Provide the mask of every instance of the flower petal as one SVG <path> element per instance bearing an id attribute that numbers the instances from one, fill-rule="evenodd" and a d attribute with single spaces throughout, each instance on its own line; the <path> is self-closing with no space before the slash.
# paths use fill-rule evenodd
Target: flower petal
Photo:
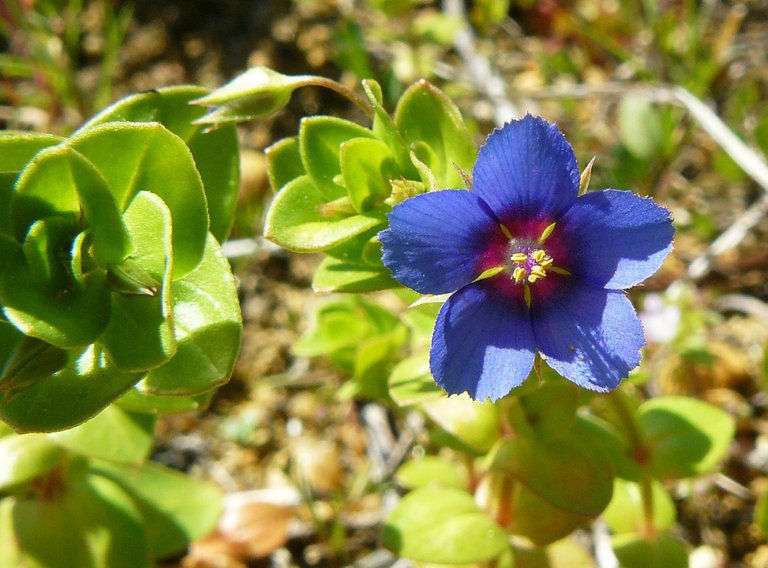
<path id="1" fill-rule="evenodd" d="M 535 347 L 528 311 L 523 302 L 515 302 L 502 295 L 489 279 L 474 283 L 463 288 L 450 297 L 440 310 L 433 335 L 430 356 L 430 367 L 437 383 L 451 395 L 466 392 L 475 400 L 496 400 L 504 396 L 526 379 L 533 366 Z"/>
<path id="2" fill-rule="evenodd" d="M 515 221 L 555 220 L 572 205 L 578 194 L 580 176 L 573 150 L 557 127 L 540 118 L 527 115 L 522 120 L 510 122 L 490 135 L 480 150 L 473 172 L 473 191 L 488 204 L 500 220 L 512 231 Z"/>
<path id="3" fill-rule="evenodd" d="M 643 198 L 628 191 L 606 190 L 587 194 L 579 198 L 573 206 L 558 222 L 557 230 L 563 242 L 567 244 L 567 266 L 571 273 L 597 286 L 613 289 L 624 289 L 643 281 L 655 272 L 672 249 L 672 240 L 674 233 L 669 211 L 659 206 L 651 198 Z"/>
<path id="4" fill-rule="evenodd" d="M 419 195 L 396 205 L 389 215 L 390 228 L 379 233 L 379 239 L 383 244 L 383 262 L 390 270 L 395 278 L 403 284 L 421 293 L 436 294 L 451 292 L 473 281 L 485 268 L 490 244 L 503 238 L 498 222 L 483 201 L 471 192 L 462 190 L 442 190 Z"/>
<path id="5" fill-rule="evenodd" d="M 631 303 L 622 291 L 607 290 L 595 287 L 573 278 L 567 278 L 554 294 L 545 301 L 532 306 L 532 318 L 535 337 L 540 352 L 547 357 L 547 363 L 562 376 L 587 389 L 602 392 L 614 390 L 620 383 L 640 362 L 640 350 L 645 344 L 642 326 Z"/>

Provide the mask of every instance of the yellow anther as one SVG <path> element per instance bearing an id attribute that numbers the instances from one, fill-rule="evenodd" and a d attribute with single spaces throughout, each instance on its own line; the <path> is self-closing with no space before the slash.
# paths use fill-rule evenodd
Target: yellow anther
<path id="1" fill-rule="evenodd" d="M 512 262 L 516 263 L 517 264 L 521 264 L 525 263 L 527 259 L 527 255 L 524 253 L 514 253 L 511 257 Z"/>
<path id="2" fill-rule="evenodd" d="M 545 257 L 545 259 L 539 262 L 540 266 L 545 269 L 549 269 L 553 264 L 553 259 L 549 257 Z"/>
<path id="3" fill-rule="evenodd" d="M 521 267 L 516 267 L 513 273 L 513 277 L 516 283 L 521 283 L 525 278 L 527 274 L 526 270 L 525 269 Z"/>
<path id="4" fill-rule="evenodd" d="M 538 249 L 531 254 L 531 258 L 533 258 L 536 262 L 541 263 L 546 257 L 546 253 L 544 250 Z"/>
<path id="5" fill-rule="evenodd" d="M 532 273 L 528 276 L 527 281 L 530 283 L 535 283 L 541 276 Z"/>
<path id="6" fill-rule="evenodd" d="M 546 276 L 546 272 L 544 268 L 541 267 L 543 266 L 535 265 L 537 266 L 533 266 L 530 270 L 531 274 L 531 276 L 535 276 L 539 278 L 543 278 Z"/>

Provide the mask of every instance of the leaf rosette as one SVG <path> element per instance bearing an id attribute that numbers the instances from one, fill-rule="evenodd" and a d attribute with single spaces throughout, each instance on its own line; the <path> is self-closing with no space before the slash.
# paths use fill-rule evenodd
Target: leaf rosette
<path id="1" fill-rule="evenodd" d="M 191 396 L 203 393 L 227 380 L 234 364 L 242 328 L 233 276 L 216 240 L 225 238 L 231 225 L 239 175 L 237 143 L 233 126 L 208 133 L 190 123 L 204 112 L 187 104 L 205 91 L 191 87 L 179 87 L 130 97 L 107 109 L 69 138 L 9 133 L 0 137 L 0 149 L 7 150 L 0 159 L 0 298 L 4 320 L 0 337 L 5 364 L 0 385 L 0 417 L 20 431 L 64 429 L 83 421 L 136 385 L 140 393 Z"/>

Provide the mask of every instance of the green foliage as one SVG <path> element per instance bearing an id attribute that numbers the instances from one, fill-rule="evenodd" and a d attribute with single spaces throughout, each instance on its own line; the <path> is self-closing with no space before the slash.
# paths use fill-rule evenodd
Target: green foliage
<path id="1" fill-rule="evenodd" d="M 3 201 L 0 294 L 5 319 L 0 336 L 4 367 L 0 388 L 0 417 L 19 431 L 48 431 L 65 429 L 84 421 L 142 381 L 137 392 L 187 397 L 209 391 L 229 378 L 238 351 L 241 325 L 234 279 L 215 238 L 225 238 L 231 226 L 238 183 L 238 152 L 233 126 L 207 134 L 191 122 L 204 112 L 187 104 L 205 91 L 194 87 L 177 87 L 127 98 L 102 112 L 68 139 L 8 132 L 0 138 L 4 150 L 0 183 Z"/>
<path id="2" fill-rule="evenodd" d="M 74 429 L 52 434 L 16 434 L 6 431 L 0 432 L 0 550 L 0 563 L 5 566 L 34 566 L 53 568 L 73 565 L 109 568 L 120 566 L 141 568 L 154 565 L 153 560 L 183 551 L 194 539 L 204 536 L 212 530 L 221 512 L 221 496 L 219 490 L 209 483 L 191 479 L 179 473 L 146 461 L 151 448 L 154 419 L 146 414 L 125 411 L 114 405 Z"/>
<path id="3" fill-rule="evenodd" d="M 470 494 L 460 489 L 448 487 L 424 486 L 409 493 L 387 519 L 382 536 L 384 545 L 402 556 L 418 561 L 446 564 L 464 564 L 489 560 L 498 556 L 509 547 L 508 537 L 503 530 L 483 513 Z"/>

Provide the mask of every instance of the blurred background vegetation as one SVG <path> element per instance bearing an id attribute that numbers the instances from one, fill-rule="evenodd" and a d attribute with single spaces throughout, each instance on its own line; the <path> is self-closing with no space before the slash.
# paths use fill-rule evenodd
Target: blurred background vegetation
<path id="1" fill-rule="evenodd" d="M 674 252 L 660 272 L 632 296 L 643 312 L 650 344 L 640 373 L 647 377 L 649 394 L 684 394 L 708 400 L 738 418 L 736 439 L 720 473 L 669 488 L 678 509 L 678 533 L 692 548 L 691 566 L 768 566 L 767 512 L 754 504 L 768 491 L 768 365 L 765 353 L 768 340 L 768 191 L 744 171 L 669 89 L 680 86 L 705 103 L 739 138 L 765 158 L 768 150 L 768 1 L 706 0 L 477 0 L 473 2 L 416 0 L 134 0 L 4 0 L 0 6 L 0 128 L 68 133 L 103 107 L 126 94 L 186 82 L 215 88 L 250 66 L 266 65 L 286 74 L 310 73 L 332 77 L 356 89 L 361 78 L 377 78 L 390 106 L 410 83 L 425 76 L 457 101 L 479 143 L 504 112 L 540 114 L 557 123 L 570 140 L 582 165 L 597 156 L 590 187 L 631 188 L 671 208 L 678 232 Z M 338 565 L 357 560 L 377 567 L 377 530 L 391 483 L 375 441 L 421 452 L 431 444 L 427 432 L 414 416 L 395 425 L 359 402 L 339 399 L 337 391 L 348 371 L 339 361 L 312 359 L 294 345 L 311 326 L 309 313 L 320 301 L 309 288 L 317 257 L 296 257 L 256 239 L 253 255 L 233 260 L 239 278 L 246 334 L 235 378 L 219 391 L 208 413 L 164 417 L 160 423 L 154 456 L 160 462 L 215 481 L 234 496 L 247 489 L 267 488 L 268 494 L 241 509 L 234 528 L 199 544 L 178 564 L 183 566 Z M 235 237 L 252 238 L 260 233 L 265 203 L 271 198 L 263 149 L 279 138 L 296 133 L 300 117 L 320 113 L 362 120 L 359 110 L 333 93 L 313 88 L 298 91 L 286 110 L 241 128 L 243 175 Z M 720 234 L 742 228 L 726 246 L 713 245 Z M 707 259 L 701 272 L 688 271 L 696 259 Z M 393 299 L 383 293 L 374 300 L 385 305 Z M 350 349 L 360 338 L 347 337 Z"/>

